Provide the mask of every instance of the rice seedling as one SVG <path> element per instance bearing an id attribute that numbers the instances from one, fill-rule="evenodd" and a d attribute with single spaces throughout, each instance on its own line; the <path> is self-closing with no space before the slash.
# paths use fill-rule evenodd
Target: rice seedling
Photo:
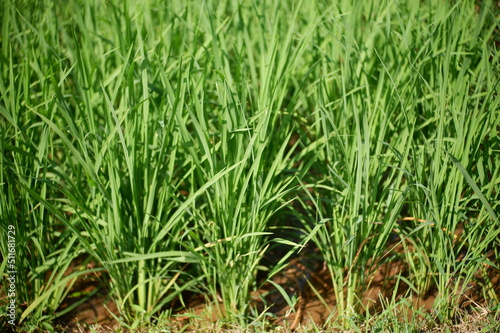
<path id="1" fill-rule="evenodd" d="M 349 318 L 360 311 L 361 296 L 369 283 L 370 272 L 379 264 L 391 233 L 397 231 L 402 236 L 407 261 L 412 271 L 409 286 L 423 298 L 435 286 L 439 296 L 434 307 L 443 311 L 443 318 L 451 318 L 458 307 L 470 282 L 483 265 L 492 265 L 487 256 L 498 243 L 498 219 L 491 204 L 497 205 L 492 182 L 499 168 L 490 160 L 488 171 L 492 178 L 484 179 L 484 164 L 468 170 L 480 171 L 472 178 L 465 166 L 475 159 L 471 154 L 485 154 L 479 146 L 498 125 L 498 102 L 488 99 L 498 82 L 485 81 L 491 68 L 483 62 L 491 56 L 488 46 L 471 41 L 468 46 L 458 40 L 482 30 L 486 18 L 476 21 L 470 3 L 458 3 L 454 6 L 442 4 L 431 8 L 429 18 L 415 10 L 407 12 L 402 17 L 396 4 L 389 2 L 380 6 L 348 5 L 332 9 L 331 30 L 339 37 L 324 45 L 325 53 L 335 55 L 326 65 L 332 75 L 318 87 L 319 107 L 311 123 L 316 129 L 316 139 L 321 153 L 313 152 L 319 162 L 316 171 L 322 180 L 315 183 L 316 176 L 307 187 L 316 191 L 316 196 L 309 194 L 309 198 L 314 204 L 305 223 L 309 231 L 320 229 L 314 241 L 322 250 L 332 278 L 339 316 Z M 397 223 L 403 213 L 411 225 L 403 231 Z M 472 243 L 457 235 L 459 223 L 465 228 L 464 234 Z M 487 185 L 481 189 L 476 182 L 480 174 Z M 415 32 L 409 31 L 405 22 L 415 22 Z M 423 23 L 430 30 L 421 34 L 419 25 Z M 372 17 L 372 21 L 364 22 L 358 16 Z M 481 14 L 490 18 L 487 5 Z M 474 226 L 479 215 L 481 227 Z M 480 66 L 477 70 L 469 68 L 473 64 Z M 453 25 L 458 20 L 465 24 Z M 445 44 L 433 44 L 435 40 Z"/>
<path id="2" fill-rule="evenodd" d="M 40 71 L 44 64 L 37 49 L 39 43 L 29 44 L 30 33 L 23 33 L 22 24 L 16 20 L 17 14 L 12 4 L 6 3 L 3 7 L 3 30 L 12 29 L 8 37 L 18 42 L 14 45 L 2 44 L 2 76 L 8 79 L 0 84 L 0 92 L 2 99 L 0 110 L 2 117 L 0 147 L 2 151 L 0 176 L 2 189 L 0 193 L 2 229 L 6 232 L 0 241 L 3 259 L 1 269 L 3 277 L 12 276 L 10 272 L 15 272 L 15 284 L 16 315 L 21 321 L 27 317 L 42 321 L 56 317 L 62 313 L 57 310 L 79 276 L 92 271 L 81 270 L 68 274 L 67 270 L 75 258 L 84 252 L 71 229 L 65 228 L 61 220 L 66 220 L 64 210 L 68 202 L 59 189 L 59 177 L 62 171 L 53 161 L 61 153 L 56 143 L 52 145 L 50 129 L 34 115 L 35 110 L 43 110 L 47 117 L 54 118 L 52 96 L 55 92 L 52 85 L 58 76 L 64 77 L 68 72 L 63 59 L 53 57 L 51 70 L 47 72 Z M 7 260 L 8 244 L 7 230 L 13 230 L 15 249 L 13 261 Z"/>
<path id="3" fill-rule="evenodd" d="M 414 226 L 410 240 L 415 247 L 417 262 L 409 255 L 407 259 L 414 270 L 416 286 L 420 294 L 426 294 L 433 285 L 437 288 L 439 297 L 436 301 L 435 308 L 442 310 L 445 318 L 451 318 L 461 302 L 468 287 L 481 266 L 489 264 L 488 256 L 498 244 L 498 217 L 495 208 L 498 204 L 494 182 L 498 173 L 498 166 L 490 159 L 487 166 L 483 163 L 484 147 L 480 142 L 487 142 L 491 131 L 498 127 L 498 104 L 487 91 L 493 93 L 498 82 L 485 79 L 491 74 L 492 68 L 486 59 L 490 57 L 490 46 L 472 37 L 479 31 L 486 30 L 484 34 L 485 40 L 490 39 L 487 26 L 482 25 L 492 19 L 490 9 L 487 4 L 479 14 L 475 14 L 470 3 L 464 3 L 459 5 L 438 7 L 431 17 L 435 23 L 429 32 L 430 36 L 440 35 L 441 45 L 428 43 L 421 50 L 421 61 L 417 62 L 416 69 L 421 76 L 422 84 L 417 85 L 424 90 L 421 95 L 428 96 L 422 103 L 422 110 L 434 110 L 423 114 L 417 126 L 423 130 L 419 132 L 422 142 L 415 160 L 415 186 L 410 197 L 419 204 L 410 206 L 411 216 L 422 217 L 426 226 Z M 425 68 L 430 65 L 442 69 L 438 74 Z M 465 24 L 459 25 L 452 24 L 458 20 Z M 486 168 L 490 178 L 483 176 Z"/>
<path id="4" fill-rule="evenodd" d="M 329 273 L 336 304 L 325 304 L 328 328 L 362 330 L 360 322 L 382 327 L 395 318 L 394 310 L 414 296 L 436 296 L 430 318 L 443 322 L 459 318 L 467 304 L 498 303 L 499 197 L 499 7 L 491 1 L 340 1 L 336 2 L 242 1 L 69 1 L 63 6 L 47 0 L 34 3 L 7 0 L 1 4 L 0 91 L 0 207 L 2 259 L 9 258 L 8 228 L 16 228 L 17 321 L 27 325 L 39 321 L 44 329 L 53 330 L 53 321 L 79 306 L 64 306 L 74 287 L 89 274 L 97 275 L 117 307 L 119 324 L 127 330 L 154 326 L 177 311 L 188 311 L 192 300 L 201 297 L 222 321 L 217 328 L 266 329 L 273 315 L 271 303 L 257 304 L 256 296 L 264 285 L 274 285 L 292 312 L 299 298 L 274 281 L 279 271 L 311 241 Z M 363 295 L 371 287 L 376 270 L 396 258 L 400 266 L 392 295 L 381 295 L 379 308 L 367 305 Z M 8 260 L 1 263 L 2 287 L 7 288 Z M 278 247 L 281 258 L 262 260 Z M 308 283 L 317 298 L 322 294 Z M 95 290 L 79 301 L 84 303 Z"/>

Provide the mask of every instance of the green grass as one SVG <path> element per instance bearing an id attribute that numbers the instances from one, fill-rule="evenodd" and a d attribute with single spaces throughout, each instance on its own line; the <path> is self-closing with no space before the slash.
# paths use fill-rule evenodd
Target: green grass
<path id="1" fill-rule="evenodd" d="M 394 310 L 412 296 L 438 295 L 428 318 L 431 322 L 450 326 L 459 319 L 471 290 L 491 318 L 495 318 L 500 296 L 493 277 L 499 274 L 500 226 L 500 100 L 498 95 L 500 78 L 500 9 L 494 1 L 339 1 L 332 4 L 324 1 L 168 1 L 70 1 L 62 5 L 49 1 L 6 1 L 1 4 L 0 97 L 0 210 L 2 259 L 8 258 L 7 226 L 16 228 L 17 324 L 50 331 L 56 319 L 72 309 L 61 307 L 75 284 L 89 274 L 99 274 L 117 307 L 123 329 L 138 329 L 172 314 L 172 305 L 187 307 L 186 295 L 203 296 L 226 327 L 270 329 L 271 315 L 258 307 L 252 295 L 273 278 L 305 244 L 318 248 L 329 274 L 336 301 L 325 328 L 363 331 L 370 324 L 375 331 L 390 331 L 397 318 Z M 391 260 L 403 267 L 398 277 L 387 276 L 400 286 L 378 304 L 379 311 L 362 304 L 362 296 L 373 282 L 373 272 Z M 2 284 L 7 289 L 8 261 L 1 260 Z M 264 261 L 273 248 L 283 254 L 276 262 Z M 401 332 L 420 327 L 416 317 Z M 291 306 L 295 299 L 276 286 Z M 283 230 L 292 230 L 295 236 L 285 240 Z M 78 269 L 70 268 L 77 259 L 82 263 Z M 6 320 L 6 308 L 2 304 L 1 317 Z"/>

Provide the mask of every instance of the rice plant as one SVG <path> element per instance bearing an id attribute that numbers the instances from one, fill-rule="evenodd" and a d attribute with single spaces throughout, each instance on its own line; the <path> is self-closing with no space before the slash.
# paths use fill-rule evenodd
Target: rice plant
<path id="1" fill-rule="evenodd" d="M 118 309 L 116 316 L 125 329 L 141 328 L 188 309 L 193 298 L 204 298 L 205 306 L 213 308 L 226 327 L 264 327 L 274 315 L 266 305 L 262 311 L 256 296 L 264 285 L 274 285 L 293 312 L 295 295 L 290 295 L 272 279 L 308 244 L 320 253 L 335 299 L 325 327 L 355 328 L 361 317 L 375 313 L 364 297 L 380 265 L 399 259 L 399 276 L 386 276 L 398 286 L 391 295 L 381 295 L 382 321 L 409 297 L 436 295 L 432 314 L 443 323 L 462 314 L 466 301 L 498 303 L 498 295 L 499 201 L 499 6 L 492 1 L 309 1 L 99 1 L 69 1 L 63 5 L 48 0 L 35 2 L 5 1 L 1 4 L 0 99 L 0 207 L 2 259 L 9 257 L 8 228 L 16 229 L 17 323 L 41 322 L 43 329 L 53 330 L 53 321 L 79 306 L 63 307 L 74 286 L 89 274 L 98 275 Z M 282 257 L 272 262 L 261 260 L 278 246 Z M 4 290 L 9 269 L 4 259 L 0 268 Z M 293 230 L 289 239 L 283 239 L 280 229 Z M 2 291 L 2 303 L 10 301 Z"/>
<path id="2" fill-rule="evenodd" d="M 492 99 L 499 80 L 486 80 L 492 77 L 491 63 L 485 64 L 493 56 L 496 63 L 498 59 L 491 50 L 492 30 L 483 24 L 492 18 L 492 8 L 487 5 L 477 14 L 470 3 L 441 4 L 427 8 L 428 12 L 418 11 L 418 4 L 401 14 L 401 8 L 394 1 L 378 5 L 347 4 L 331 8 L 328 30 L 338 38 L 323 39 L 323 51 L 330 59 L 323 64 L 329 74 L 317 89 L 319 104 L 311 123 L 319 149 L 313 153 L 319 162 L 308 187 L 317 194 L 307 194 L 314 204 L 305 223 L 309 231 L 319 230 L 314 241 L 322 250 L 331 275 L 339 316 L 348 318 L 361 311 L 361 296 L 368 288 L 371 274 L 383 258 L 390 233 L 398 232 L 402 240 L 411 276 L 406 282 L 417 295 L 424 297 L 436 287 L 439 297 L 434 306 L 443 312 L 443 319 L 450 319 L 463 300 L 468 287 L 481 267 L 494 265 L 489 259 L 498 243 L 497 190 L 493 189 L 499 166 L 490 157 L 487 167 L 483 161 L 485 150 L 479 142 L 487 142 L 491 132 L 498 132 L 498 101 Z M 472 39 L 479 34 L 483 35 L 485 40 Z M 491 296 L 490 285 L 483 290 Z M 366 23 L 358 17 L 371 17 Z"/>

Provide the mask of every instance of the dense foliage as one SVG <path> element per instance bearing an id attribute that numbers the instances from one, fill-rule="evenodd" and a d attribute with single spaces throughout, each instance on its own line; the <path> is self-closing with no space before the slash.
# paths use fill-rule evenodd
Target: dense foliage
<path id="1" fill-rule="evenodd" d="M 70 309 L 60 307 L 76 282 L 88 274 L 100 274 L 120 312 L 124 326 L 135 327 L 158 316 L 187 292 L 204 296 L 230 322 L 245 326 L 252 320 L 268 320 L 251 303 L 252 293 L 270 280 L 306 242 L 318 248 L 325 263 L 337 301 L 330 320 L 348 325 L 367 310 L 359 298 L 370 284 L 372 274 L 384 261 L 399 260 L 404 268 L 397 276 L 386 276 L 409 290 L 403 295 L 385 295 L 392 306 L 405 297 L 436 292 L 435 310 L 443 322 L 454 317 L 468 296 L 488 308 L 498 303 L 499 293 L 491 279 L 499 270 L 500 199 L 499 10 L 494 1 L 315 1 L 115 1 L 70 1 L 63 4 L 53 1 L 5 1 L 1 3 L 0 98 L 0 190 L 1 250 L 3 260 L 8 256 L 8 227 L 16 229 L 17 321 L 36 320 L 48 324 Z M 281 259 L 269 265 L 262 260 L 272 248 L 286 249 Z M 293 219 L 296 237 L 286 240 L 275 231 L 287 227 Z M 2 281 L 7 289 L 7 259 L 1 262 Z M 82 266 L 69 270 L 77 258 Z"/>

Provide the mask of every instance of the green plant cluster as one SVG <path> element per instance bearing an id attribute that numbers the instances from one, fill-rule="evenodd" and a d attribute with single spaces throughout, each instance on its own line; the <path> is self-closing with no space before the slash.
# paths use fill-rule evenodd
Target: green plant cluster
<path id="1" fill-rule="evenodd" d="M 405 268 L 398 276 L 388 276 L 417 296 L 436 291 L 434 309 L 443 321 L 454 317 L 472 285 L 485 302 L 498 303 L 499 295 L 491 276 L 499 271 L 500 197 L 500 51 L 500 9 L 494 1 L 395 1 L 260 1 L 256 0 L 190 1 L 42 1 L 3 1 L 0 8 L 0 209 L 2 258 L 8 258 L 7 226 L 16 226 L 18 321 L 33 319 L 48 323 L 72 309 L 60 307 L 78 279 L 89 274 L 100 274 L 119 309 L 121 319 L 129 328 L 152 320 L 188 292 L 202 295 L 229 321 L 244 325 L 267 316 L 252 305 L 252 294 L 285 267 L 291 255 L 310 243 L 317 247 L 330 274 L 336 301 L 331 317 L 348 325 L 352 318 L 368 311 L 360 297 L 370 284 L 373 273 L 382 263 L 398 259 Z M 281 259 L 269 266 L 261 260 L 273 246 L 287 249 Z M 286 227 L 293 218 L 297 238 L 278 237 L 275 230 Z M 7 260 L 1 260 L 2 283 L 6 286 Z M 386 301 L 394 305 L 397 300 L 396 290 Z M 70 269 L 76 260 L 83 262 L 79 269 Z M 404 249 L 397 254 L 391 250 L 398 246 Z M 85 268 L 92 261 L 96 268 Z"/>

